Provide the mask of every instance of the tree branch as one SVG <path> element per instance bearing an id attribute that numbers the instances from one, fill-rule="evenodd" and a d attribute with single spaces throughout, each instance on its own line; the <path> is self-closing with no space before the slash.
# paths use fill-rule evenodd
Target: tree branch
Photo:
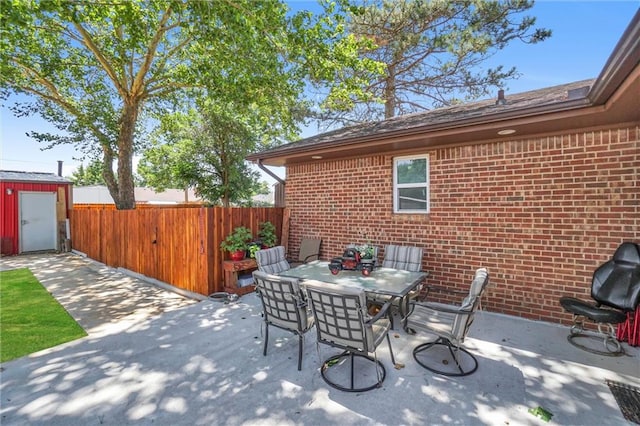
<path id="1" fill-rule="evenodd" d="M 116 89 L 125 100 L 127 97 L 127 90 L 119 80 L 117 75 L 110 63 L 93 41 L 91 36 L 80 23 L 73 22 L 75 23 L 73 24 L 82 36 L 82 43 L 91 51 L 102 66 L 111 80 L 112 80 Z"/>
<path id="2" fill-rule="evenodd" d="M 149 45 L 143 61 L 131 85 L 131 94 L 135 96 L 142 94 L 142 90 L 144 83 L 144 78 L 150 68 L 156 53 L 159 44 L 163 35 L 173 26 L 165 27 L 172 13 L 171 7 L 168 7 L 164 12 L 157 29 Z"/>
<path id="3" fill-rule="evenodd" d="M 172 57 L 175 53 L 181 50 L 187 46 L 194 39 L 191 37 L 187 37 L 187 38 L 172 48 L 167 51 L 162 58 L 157 63 L 157 68 L 153 75 L 147 80 L 147 85 L 152 84 L 159 80 L 156 76 L 162 73 L 165 69 L 168 59 Z"/>
<path id="4" fill-rule="evenodd" d="M 65 101 L 63 97 L 52 83 L 31 67 L 21 63 L 14 59 L 14 63 L 26 73 L 30 75 L 38 82 L 48 89 L 50 93 L 38 90 L 33 87 L 25 86 L 19 86 L 20 89 L 26 92 L 31 93 L 44 99 L 53 102 L 61 107 L 70 114 L 85 122 L 100 143 L 104 150 L 108 150 L 112 151 L 108 137 L 97 127 L 93 124 L 92 120 L 88 120 L 81 111 L 76 108 L 72 103 Z"/>

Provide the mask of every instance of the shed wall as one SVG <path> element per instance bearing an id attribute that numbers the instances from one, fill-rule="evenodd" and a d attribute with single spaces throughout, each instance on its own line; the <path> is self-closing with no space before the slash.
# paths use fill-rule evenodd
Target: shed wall
<path id="1" fill-rule="evenodd" d="M 19 202 L 18 191 L 47 192 L 57 192 L 59 187 L 64 188 L 67 214 L 68 218 L 70 203 L 70 184 L 27 182 L 3 181 L 0 184 L 0 195 L 2 218 L 0 221 L 0 235 L 2 243 L 2 254 L 6 254 L 11 255 L 19 253 Z M 11 189 L 13 194 L 7 194 L 7 189 Z"/>
<path id="2" fill-rule="evenodd" d="M 381 247 L 389 243 L 422 246 L 424 250 L 423 269 L 431 272 L 428 283 L 467 289 L 476 267 L 488 267 L 492 282 L 482 305 L 489 310 L 539 320 L 568 323 L 570 319 L 557 302 L 561 295 L 589 298 L 592 272 L 611 256 L 621 241 L 640 241 L 640 127 L 634 126 L 540 137 L 503 139 L 474 145 L 423 150 L 430 155 L 431 213 L 424 215 L 393 214 L 392 156 L 382 155 L 296 165 L 287 167 L 286 200 L 291 211 L 290 228 L 290 254 L 296 254 L 302 237 L 322 237 L 322 259 L 339 256 L 347 243 L 368 241 Z"/>

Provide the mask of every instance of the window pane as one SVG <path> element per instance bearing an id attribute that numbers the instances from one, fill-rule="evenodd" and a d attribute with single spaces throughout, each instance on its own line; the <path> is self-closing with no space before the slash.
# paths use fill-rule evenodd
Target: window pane
<path id="1" fill-rule="evenodd" d="M 426 187 L 419 187 L 415 188 L 403 188 L 398 190 L 399 198 L 398 196 L 399 204 L 399 210 L 427 210 L 427 192 Z"/>
<path id="2" fill-rule="evenodd" d="M 425 158 L 419 158 L 417 159 L 403 159 L 397 161 L 397 180 L 399 184 L 416 183 L 426 183 L 426 171 L 427 163 Z"/>

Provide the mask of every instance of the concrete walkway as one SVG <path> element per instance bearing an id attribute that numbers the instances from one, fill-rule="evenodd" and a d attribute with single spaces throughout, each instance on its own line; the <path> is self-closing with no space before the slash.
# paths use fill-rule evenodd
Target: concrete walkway
<path id="1" fill-rule="evenodd" d="M 478 358 L 480 369 L 469 377 L 451 378 L 435 375 L 417 365 L 412 356 L 412 348 L 432 337 L 395 331 L 392 335 L 394 354 L 404 368 L 393 369 L 385 343 L 378 350 L 378 358 L 387 366 L 387 378 L 381 388 L 365 393 L 348 394 L 326 386 L 319 373 L 320 358 L 324 359 L 337 352 L 323 345 L 316 347 L 314 330 L 306 336 L 302 372 L 296 369 L 297 337 L 275 328 L 271 331 L 267 357 L 262 356 L 261 309 L 254 293 L 228 305 L 210 301 L 194 302 L 71 254 L 3 257 L 2 267 L 28 267 L 89 333 L 87 337 L 2 364 L 0 391 L 0 424 L 5 425 L 138 425 L 376 425 L 473 424 L 494 425 L 622 425 L 626 422 L 605 382 L 609 379 L 640 387 L 640 350 L 625 345 L 627 356 L 612 358 L 594 355 L 577 349 L 566 342 L 568 328 L 483 312 L 478 313 L 466 345 Z M 554 414 L 549 424 L 527 412 L 539 405 Z"/>
<path id="2" fill-rule="evenodd" d="M 3 257 L 1 269 L 29 268 L 36 277 L 90 335 L 94 334 L 124 320 L 129 322 L 142 320 L 161 313 L 175 310 L 197 302 L 178 294 L 144 282 L 86 258 L 71 254 L 43 254 Z"/>

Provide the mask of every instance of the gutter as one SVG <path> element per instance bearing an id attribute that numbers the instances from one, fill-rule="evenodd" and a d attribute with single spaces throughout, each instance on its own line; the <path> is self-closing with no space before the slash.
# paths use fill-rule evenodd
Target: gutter
<path id="1" fill-rule="evenodd" d="M 587 96 L 593 104 L 604 104 L 609 98 L 615 90 L 627 77 L 640 62 L 640 9 L 634 16 L 631 22 L 623 34 L 614 49 L 613 54 L 608 60 Z"/>
<path id="2" fill-rule="evenodd" d="M 285 186 L 286 182 L 270 170 L 266 168 L 263 164 L 263 160 L 258 158 L 257 163 L 258 167 L 263 171 L 273 178 L 279 183 Z"/>

